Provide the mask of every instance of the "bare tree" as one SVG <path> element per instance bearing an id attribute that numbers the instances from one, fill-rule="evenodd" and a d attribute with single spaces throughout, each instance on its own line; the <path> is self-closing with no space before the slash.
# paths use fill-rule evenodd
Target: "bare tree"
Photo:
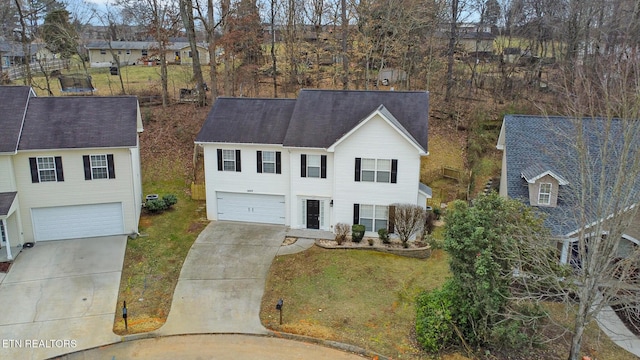
<path id="1" fill-rule="evenodd" d="M 421 207 L 414 204 L 403 203 L 401 204 L 394 204 L 389 207 L 393 214 L 389 214 L 393 217 L 394 230 L 406 248 L 409 241 L 413 237 L 422 231 L 425 221 L 425 210 Z"/>
<path id="2" fill-rule="evenodd" d="M 206 106 L 206 95 L 200 60 L 197 45 L 193 12 L 194 10 L 192 0 L 180 0 L 180 14 L 182 18 L 183 24 L 188 37 L 192 54 L 192 64 L 193 72 L 196 84 L 197 96 L 197 105 L 202 106 Z"/>

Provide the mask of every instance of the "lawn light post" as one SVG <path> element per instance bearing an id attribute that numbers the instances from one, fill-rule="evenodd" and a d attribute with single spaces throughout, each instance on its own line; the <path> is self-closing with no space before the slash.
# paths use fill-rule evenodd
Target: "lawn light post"
<path id="1" fill-rule="evenodd" d="M 280 325 L 282 325 L 282 315 L 283 299 L 279 299 L 276 305 L 276 310 L 280 311 L 279 312 L 279 321 Z"/>
<path id="2" fill-rule="evenodd" d="M 123 301 L 122 316 L 124 320 L 125 327 L 125 331 L 126 329 L 128 332 L 127 314 L 127 312 L 126 301 Z"/>

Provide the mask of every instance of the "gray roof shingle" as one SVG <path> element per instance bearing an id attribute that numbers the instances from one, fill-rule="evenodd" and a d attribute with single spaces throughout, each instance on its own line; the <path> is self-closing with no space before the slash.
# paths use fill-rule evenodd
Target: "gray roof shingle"
<path id="1" fill-rule="evenodd" d="M 605 163 L 604 168 L 616 168 L 621 165 L 616 161 L 615 154 L 619 154 L 622 134 L 622 127 L 619 119 L 612 119 L 609 129 L 605 131 L 603 118 L 584 118 L 578 123 L 566 117 L 553 117 L 518 115 L 507 115 L 504 119 L 506 162 L 507 170 L 506 181 L 508 196 L 529 203 L 528 184 L 522 174 L 531 175 L 537 172 L 552 171 L 563 178 L 568 184 L 560 187 L 557 207 L 536 207 L 540 211 L 546 215 L 545 222 L 554 235 L 564 236 L 578 229 L 577 208 L 584 205 L 572 194 L 579 194 L 581 183 L 579 177 L 576 144 L 576 133 L 579 129 L 586 135 L 590 166 L 597 170 Z M 640 179 L 635 179 L 633 185 L 633 193 L 627 199 L 636 203 L 640 197 Z M 599 150 L 603 145 L 606 138 L 608 153 L 614 155 L 604 159 L 599 155 Z M 593 184 L 601 184 L 600 171 L 591 171 Z M 589 189 L 592 201 L 598 199 L 598 186 Z M 607 184 L 612 178 L 601 179 L 605 189 L 611 189 Z M 603 215 L 594 213 L 588 216 L 596 220 Z M 634 144 L 640 147 L 640 134 L 635 133 L 638 140 Z M 586 212 L 598 207 L 586 205 Z"/>
<path id="2" fill-rule="evenodd" d="M 284 146 L 301 147 L 327 148 L 334 143 L 380 106 L 383 105 L 397 120 L 418 142 L 423 148 L 427 149 L 429 94 L 425 91 L 404 92 L 398 91 L 359 91 L 337 90 L 302 90 L 299 94 L 289 128 L 284 142 Z"/>
<path id="3" fill-rule="evenodd" d="M 137 98 L 133 96 L 116 96 L 112 97 L 37 97 L 30 100 L 21 137 L 18 150 L 57 149 L 83 148 L 122 147 L 135 147 L 137 143 Z"/>
<path id="4" fill-rule="evenodd" d="M 0 86 L 0 153 L 7 152 L 16 152 L 25 111 L 30 97 L 31 89 L 26 86 Z"/>
<path id="5" fill-rule="evenodd" d="M 235 98 L 220 97 L 215 102 L 196 138 L 196 142 L 248 143 L 263 144 L 282 144 L 286 133 L 296 100 L 292 99 Z"/>
<path id="6" fill-rule="evenodd" d="M 0 216 L 4 216 L 8 215 L 8 212 L 17 194 L 17 192 L 4 192 L 0 193 Z"/>

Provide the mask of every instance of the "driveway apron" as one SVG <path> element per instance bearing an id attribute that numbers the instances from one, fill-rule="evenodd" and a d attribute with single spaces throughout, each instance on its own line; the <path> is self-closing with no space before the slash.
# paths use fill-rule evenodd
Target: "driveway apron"
<path id="1" fill-rule="evenodd" d="M 209 224 L 198 237 L 192 246 L 184 262 L 174 294 L 171 308 L 166 322 L 156 333 L 160 335 L 204 333 L 233 333 L 264 334 L 268 331 L 260 324 L 259 313 L 266 279 L 270 266 L 284 239 L 285 233 L 285 226 L 251 224 L 213 221 Z"/>
<path id="2" fill-rule="evenodd" d="M 30 249 L 26 249 L 17 257 L 10 270 L 0 285 L 0 300 L 2 310 L 0 314 L 0 359 L 42 359 L 118 341 L 119 337 L 112 332 L 127 236 L 109 237 L 43 242 Z"/>

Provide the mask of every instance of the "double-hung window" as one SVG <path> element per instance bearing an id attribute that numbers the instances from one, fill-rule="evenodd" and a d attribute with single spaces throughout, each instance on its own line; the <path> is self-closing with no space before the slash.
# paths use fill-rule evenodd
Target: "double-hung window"
<path id="1" fill-rule="evenodd" d="M 360 158 L 356 158 L 355 173 L 355 181 L 368 182 L 391 183 L 397 183 L 397 167 L 398 161 L 395 159 L 382 159 Z"/>
<path id="2" fill-rule="evenodd" d="M 257 173 L 266 173 L 281 174 L 281 151 L 257 151 Z"/>
<path id="3" fill-rule="evenodd" d="M 368 231 L 374 232 L 380 229 L 388 229 L 388 206 L 376 205 L 369 205 L 359 204 L 359 224 L 364 225 L 367 232 Z"/>
<path id="4" fill-rule="evenodd" d="M 218 171 L 228 171 L 241 172 L 241 150 L 217 149 L 217 163 Z"/>
<path id="5" fill-rule="evenodd" d="M 114 158 L 113 154 L 95 154 L 93 155 L 84 155 L 83 160 L 85 180 L 111 179 L 115 179 L 115 173 Z"/>
<path id="6" fill-rule="evenodd" d="M 538 204 L 543 205 L 550 205 L 552 184 L 550 183 L 541 183 L 539 189 Z"/>
<path id="7" fill-rule="evenodd" d="M 327 155 L 315 155 L 301 154 L 301 177 L 322 178 L 327 178 L 327 173 L 326 169 L 327 167 Z"/>
<path id="8" fill-rule="evenodd" d="M 35 157 L 29 158 L 32 182 L 34 183 L 45 182 L 60 182 L 64 180 L 62 161 L 61 157 L 57 156 L 46 156 L 44 157 Z"/>
<path id="9" fill-rule="evenodd" d="M 320 178 L 320 174 L 321 160 L 320 155 L 307 155 L 307 177 Z"/>

